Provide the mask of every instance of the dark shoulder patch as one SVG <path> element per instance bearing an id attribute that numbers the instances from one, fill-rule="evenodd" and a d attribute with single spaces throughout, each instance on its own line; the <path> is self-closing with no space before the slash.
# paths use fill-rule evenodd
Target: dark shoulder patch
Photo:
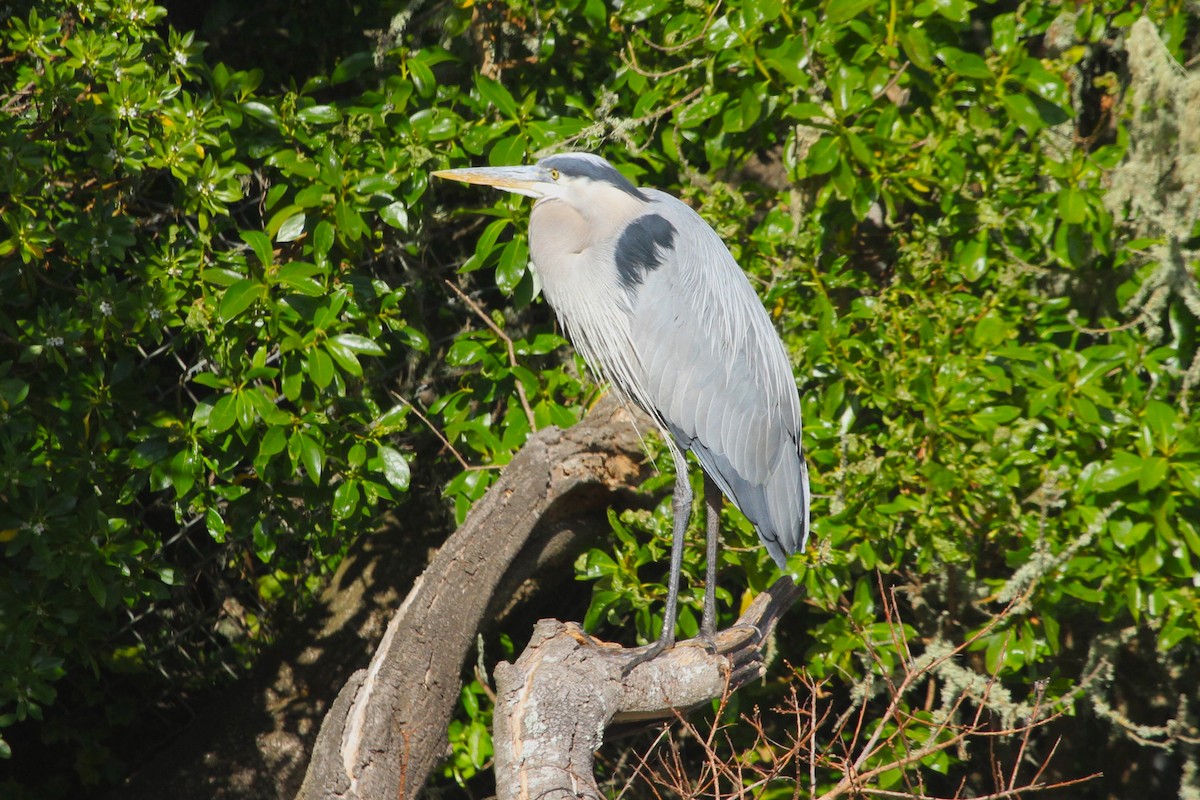
<path id="1" fill-rule="evenodd" d="M 660 267 L 666 252 L 672 248 L 676 230 L 668 220 L 656 213 L 636 218 L 619 236 L 614 254 L 618 276 L 623 286 L 629 290 L 642 283 L 646 274 Z"/>

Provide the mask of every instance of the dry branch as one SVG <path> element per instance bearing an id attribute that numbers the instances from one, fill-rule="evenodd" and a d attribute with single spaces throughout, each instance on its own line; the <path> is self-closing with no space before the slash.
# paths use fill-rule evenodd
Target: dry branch
<path id="1" fill-rule="evenodd" d="M 640 779 L 658 797 L 756 797 L 768 787 L 819 800 L 880 797 L 901 800 L 1004 800 L 1043 794 L 1056 797 L 1076 796 L 1074 788 L 1099 774 L 1054 780 L 1046 778 L 1059 739 L 1034 743 L 1034 733 L 1050 734 L 1049 727 L 1064 717 L 1064 710 L 1044 702 L 1044 686 L 1035 683 L 1033 702 L 1020 721 L 996 723 L 989 694 L 999 683 L 997 674 L 987 676 L 982 694 L 971 684 L 962 685 L 929 714 L 914 710 L 913 699 L 928 695 L 947 661 L 961 659 L 984 632 L 934 658 L 920 653 L 921 643 L 909 640 L 894 595 L 881 584 L 884 616 L 893 636 L 893 652 L 908 654 L 895 664 L 867 645 L 875 679 L 862 682 L 857 700 L 836 696 L 827 682 L 817 682 L 799 670 L 794 674 L 790 694 L 773 712 L 779 716 L 767 723 L 757 706 L 737 722 L 726 722 L 725 695 L 709 731 L 686 719 L 660 737 L 631 774 L 615 777 L 629 787 Z M 738 725 L 755 734 L 753 743 L 735 745 L 726 732 Z M 958 779 L 940 773 L 961 757 Z M 1013 602 L 993 622 L 999 624 L 1015 612 Z M 926 761 L 942 754 L 953 754 L 936 768 Z"/>

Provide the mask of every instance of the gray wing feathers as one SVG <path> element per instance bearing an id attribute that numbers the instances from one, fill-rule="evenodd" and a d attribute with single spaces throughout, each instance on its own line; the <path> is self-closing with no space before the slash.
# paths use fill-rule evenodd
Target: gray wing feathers
<path id="1" fill-rule="evenodd" d="M 631 339 L 642 372 L 641 385 L 664 425 L 681 447 L 692 450 L 704 469 L 756 527 L 771 556 L 782 566 L 787 556 L 803 547 L 808 533 L 808 479 L 799 441 L 800 427 L 798 398 L 789 360 L 758 297 L 715 233 L 686 205 L 664 193 L 645 190 L 654 201 L 648 211 L 668 219 L 678 231 L 660 269 L 645 273 L 632 299 Z"/>

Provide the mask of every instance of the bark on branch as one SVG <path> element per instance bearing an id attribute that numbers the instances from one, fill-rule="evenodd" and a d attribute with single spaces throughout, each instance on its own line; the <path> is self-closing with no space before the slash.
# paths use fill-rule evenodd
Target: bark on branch
<path id="1" fill-rule="evenodd" d="M 616 647 L 591 638 L 576 624 L 547 620 L 539 621 L 532 640 L 515 664 L 500 663 L 495 670 L 498 693 L 494 718 L 495 769 L 498 800 L 602 798 L 593 774 L 593 755 L 611 724 L 641 723 L 668 719 L 735 689 L 763 674 L 763 647 L 779 618 L 801 592 L 786 576 L 757 598 L 735 626 L 715 635 L 715 647 L 691 639 L 624 674 L 627 665 L 639 650 Z"/>
<path id="2" fill-rule="evenodd" d="M 638 484 L 649 471 L 631 413 L 609 398 L 596 406 L 583 422 L 568 430 L 546 429 L 531 438 L 434 558 L 395 613 L 370 664 L 349 679 L 323 720 L 298 800 L 415 798 L 445 751 L 445 731 L 459 694 L 461 671 L 478 631 L 519 585 L 554 555 L 571 549 L 563 540 L 576 540 L 587 520 L 602 520 L 616 493 Z M 714 643 L 685 642 L 623 675 L 626 665 L 640 652 L 592 640 L 576 625 L 543 620 L 516 665 L 499 665 L 495 741 L 498 797 L 545 797 L 544 791 L 561 788 L 598 796 L 591 773 L 592 753 L 610 724 L 644 725 L 698 705 L 762 674 L 762 648 L 777 619 L 799 593 L 786 578 L 757 600 L 734 628 L 717 634 Z"/>
<path id="3" fill-rule="evenodd" d="M 612 399 L 605 399 L 571 430 L 546 429 L 532 436 L 458 530 L 445 543 L 396 612 L 368 668 L 352 675 L 323 721 L 298 798 L 308 800 L 335 798 L 414 798 L 445 751 L 445 731 L 459 693 L 461 668 L 492 608 L 511 597 L 513 588 L 577 536 L 587 519 L 603 519 L 603 510 L 613 504 L 614 493 L 638 485 L 648 469 L 632 415 Z"/>

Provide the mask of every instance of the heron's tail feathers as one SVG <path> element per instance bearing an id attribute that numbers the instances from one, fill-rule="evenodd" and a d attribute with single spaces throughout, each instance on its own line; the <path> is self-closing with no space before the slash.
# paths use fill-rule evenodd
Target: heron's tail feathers
<path id="1" fill-rule="evenodd" d="M 681 446 L 693 450 L 704 469 L 724 493 L 745 515 L 755 527 L 764 546 L 781 569 L 785 567 L 788 556 L 803 550 L 809 537 L 810 503 L 808 469 L 798 442 L 794 451 L 788 448 L 772 473 L 762 483 L 750 482 L 734 469 L 726 456 L 712 452 L 698 441 L 675 435 Z"/>
<path id="2" fill-rule="evenodd" d="M 761 489 L 763 507 L 750 510 L 739 506 L 755 526 L 763 543 L 772 557 L 782 570 L 785 566 L 788 555 L 804 550 L 810 533 L 810 491 L 807 465 L 798 446 L 795 453 L 787 453 L 776 470 Z"/>

